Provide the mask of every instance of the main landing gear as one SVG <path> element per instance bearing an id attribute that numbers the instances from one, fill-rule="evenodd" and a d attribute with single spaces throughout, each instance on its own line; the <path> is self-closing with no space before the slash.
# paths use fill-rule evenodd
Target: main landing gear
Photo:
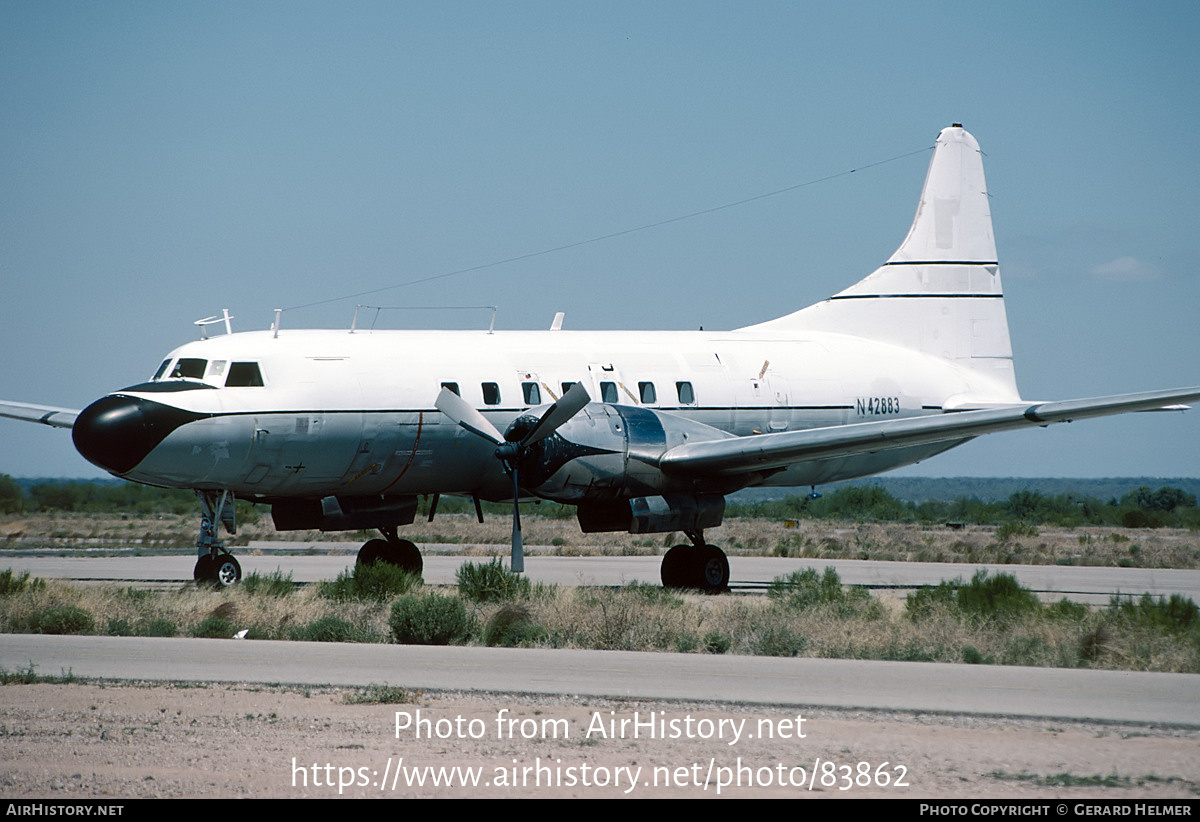
<path id="1" fill-rule="evenodd" d="M 705 543 L 701 532 L 687 531 L 686 535 L 693 545 L 677 544 L 666 552 L 661 565 L 661 580 L 665 589 L 693 589 L 708 593 L 720 593 L 727 590 L 730 575 L 728 559 L 722 550 L 716 546 Z"/>
<path id="2" fill-rule="evenodd" d="M 217 524 L 220 523 L 230 535 L 236 532 L 235 503 L 233 493 L 226 491 L 195 491 L 201 503 L 202 513 L 200 533 L 197 543 L 198 558 L 194 570 L 194 579 L 197 583 L 225 587 L 235 585 L 241 578 L 242 572 L 239 564 L 232 554 L 227 552 L 217 534 Z"/>
<path id="3" fill-rule="evenodd" d="M 357 555 L 357 565 L 366 565 L 382 562 L 398 566 L 407 572 L 419 576 L 423 570 L 423 561 L 420 551 L 413 542 L 398 538 L 395 527 L 380 527 L 380 531 L 386 539 L 372 539 L 364 544 Z"/>

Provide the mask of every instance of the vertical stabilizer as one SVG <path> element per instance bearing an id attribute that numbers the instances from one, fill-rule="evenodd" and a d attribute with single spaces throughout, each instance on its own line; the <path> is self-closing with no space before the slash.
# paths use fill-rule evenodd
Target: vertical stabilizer
<path id="1" fill-rule="evenodd" d="M 885 264 L 861 281 L 826 300 L 790 315 L 746 329 L 766 331 L 812 330 L 843 333 L 898 345 L 951 361 L 972 373 L 976 393 L 993 401 L 1018 400 L 1002 290 L 980 149 L 974 138 L 958 124 L 942 130 L 936 143 L 914 221 L 905 240 Z"/>

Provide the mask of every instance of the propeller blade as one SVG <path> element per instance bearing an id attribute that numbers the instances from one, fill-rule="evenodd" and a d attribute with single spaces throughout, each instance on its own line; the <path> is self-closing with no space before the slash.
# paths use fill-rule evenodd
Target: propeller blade
<path id="1" fill-rule="evenodd" d="M 519 511 L 519 483 L 517 466 L 513 464 L 511 473 L 513 478 L 513 521 L 512 544 L 510 566 L 513 573 L 523 573 L 524 569 L 523 554 L 523 541 Z"/>
<path id="2" fill-rule="evenodd" d="M 546 411 L 538 422 L 526 435 L 520 443 L 520 447 L 524 448 L 550 436 L 562 425 L 572 418 L 591 401 L 588 393 L 580 382 L 576 382 L 565 394 Z"/>
<path id="3" fill-rule="evenodd" d="M 448 389 L 442 388 L 435 402 L 435 407 L 453 421 L 465 429 L 497 445 L 504 443 L 504 438 L 496 428 L 476 409 L 456 394 Z"/>

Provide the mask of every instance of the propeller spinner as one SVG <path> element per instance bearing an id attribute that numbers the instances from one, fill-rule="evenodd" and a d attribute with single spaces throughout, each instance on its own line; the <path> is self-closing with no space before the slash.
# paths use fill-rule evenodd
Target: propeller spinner
<path id="1" fill-rule="evenodd" d="M 590 396 L 581 383 L 576 382 L 559 400 L 551 405 L 520 440 L 507 441 L 483 414 L 449 389 L 443 388 L 435 401 L 435 407 L 463 428 L 497 446 L 495 455 L 506 467 L 513 479 L 513 520 L 511 570 L 518 573 L 523 572 L 523 545 L 519 512 L 519 463 L 531 446 L 551 435 L 590 402 Z"/>

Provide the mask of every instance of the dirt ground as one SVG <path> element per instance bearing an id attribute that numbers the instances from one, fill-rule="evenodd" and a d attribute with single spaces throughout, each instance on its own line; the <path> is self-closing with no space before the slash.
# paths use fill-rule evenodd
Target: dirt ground
<path id="1" fill-rule="evenodd" d="M 1200 730 L 1043 721 L 665 702 L 629 702 L 504 694 L 424 693 L 403 704 L 346 704 L 347 689 L 307 689 L 225 685 L 75 683 L 4 686 L 0 691 L 0 792 L 5 798 L 78 799 L 161 797 L 718 797 L 880 797 L 990 799 L 1195 799 L 1200 793 Z"/>

